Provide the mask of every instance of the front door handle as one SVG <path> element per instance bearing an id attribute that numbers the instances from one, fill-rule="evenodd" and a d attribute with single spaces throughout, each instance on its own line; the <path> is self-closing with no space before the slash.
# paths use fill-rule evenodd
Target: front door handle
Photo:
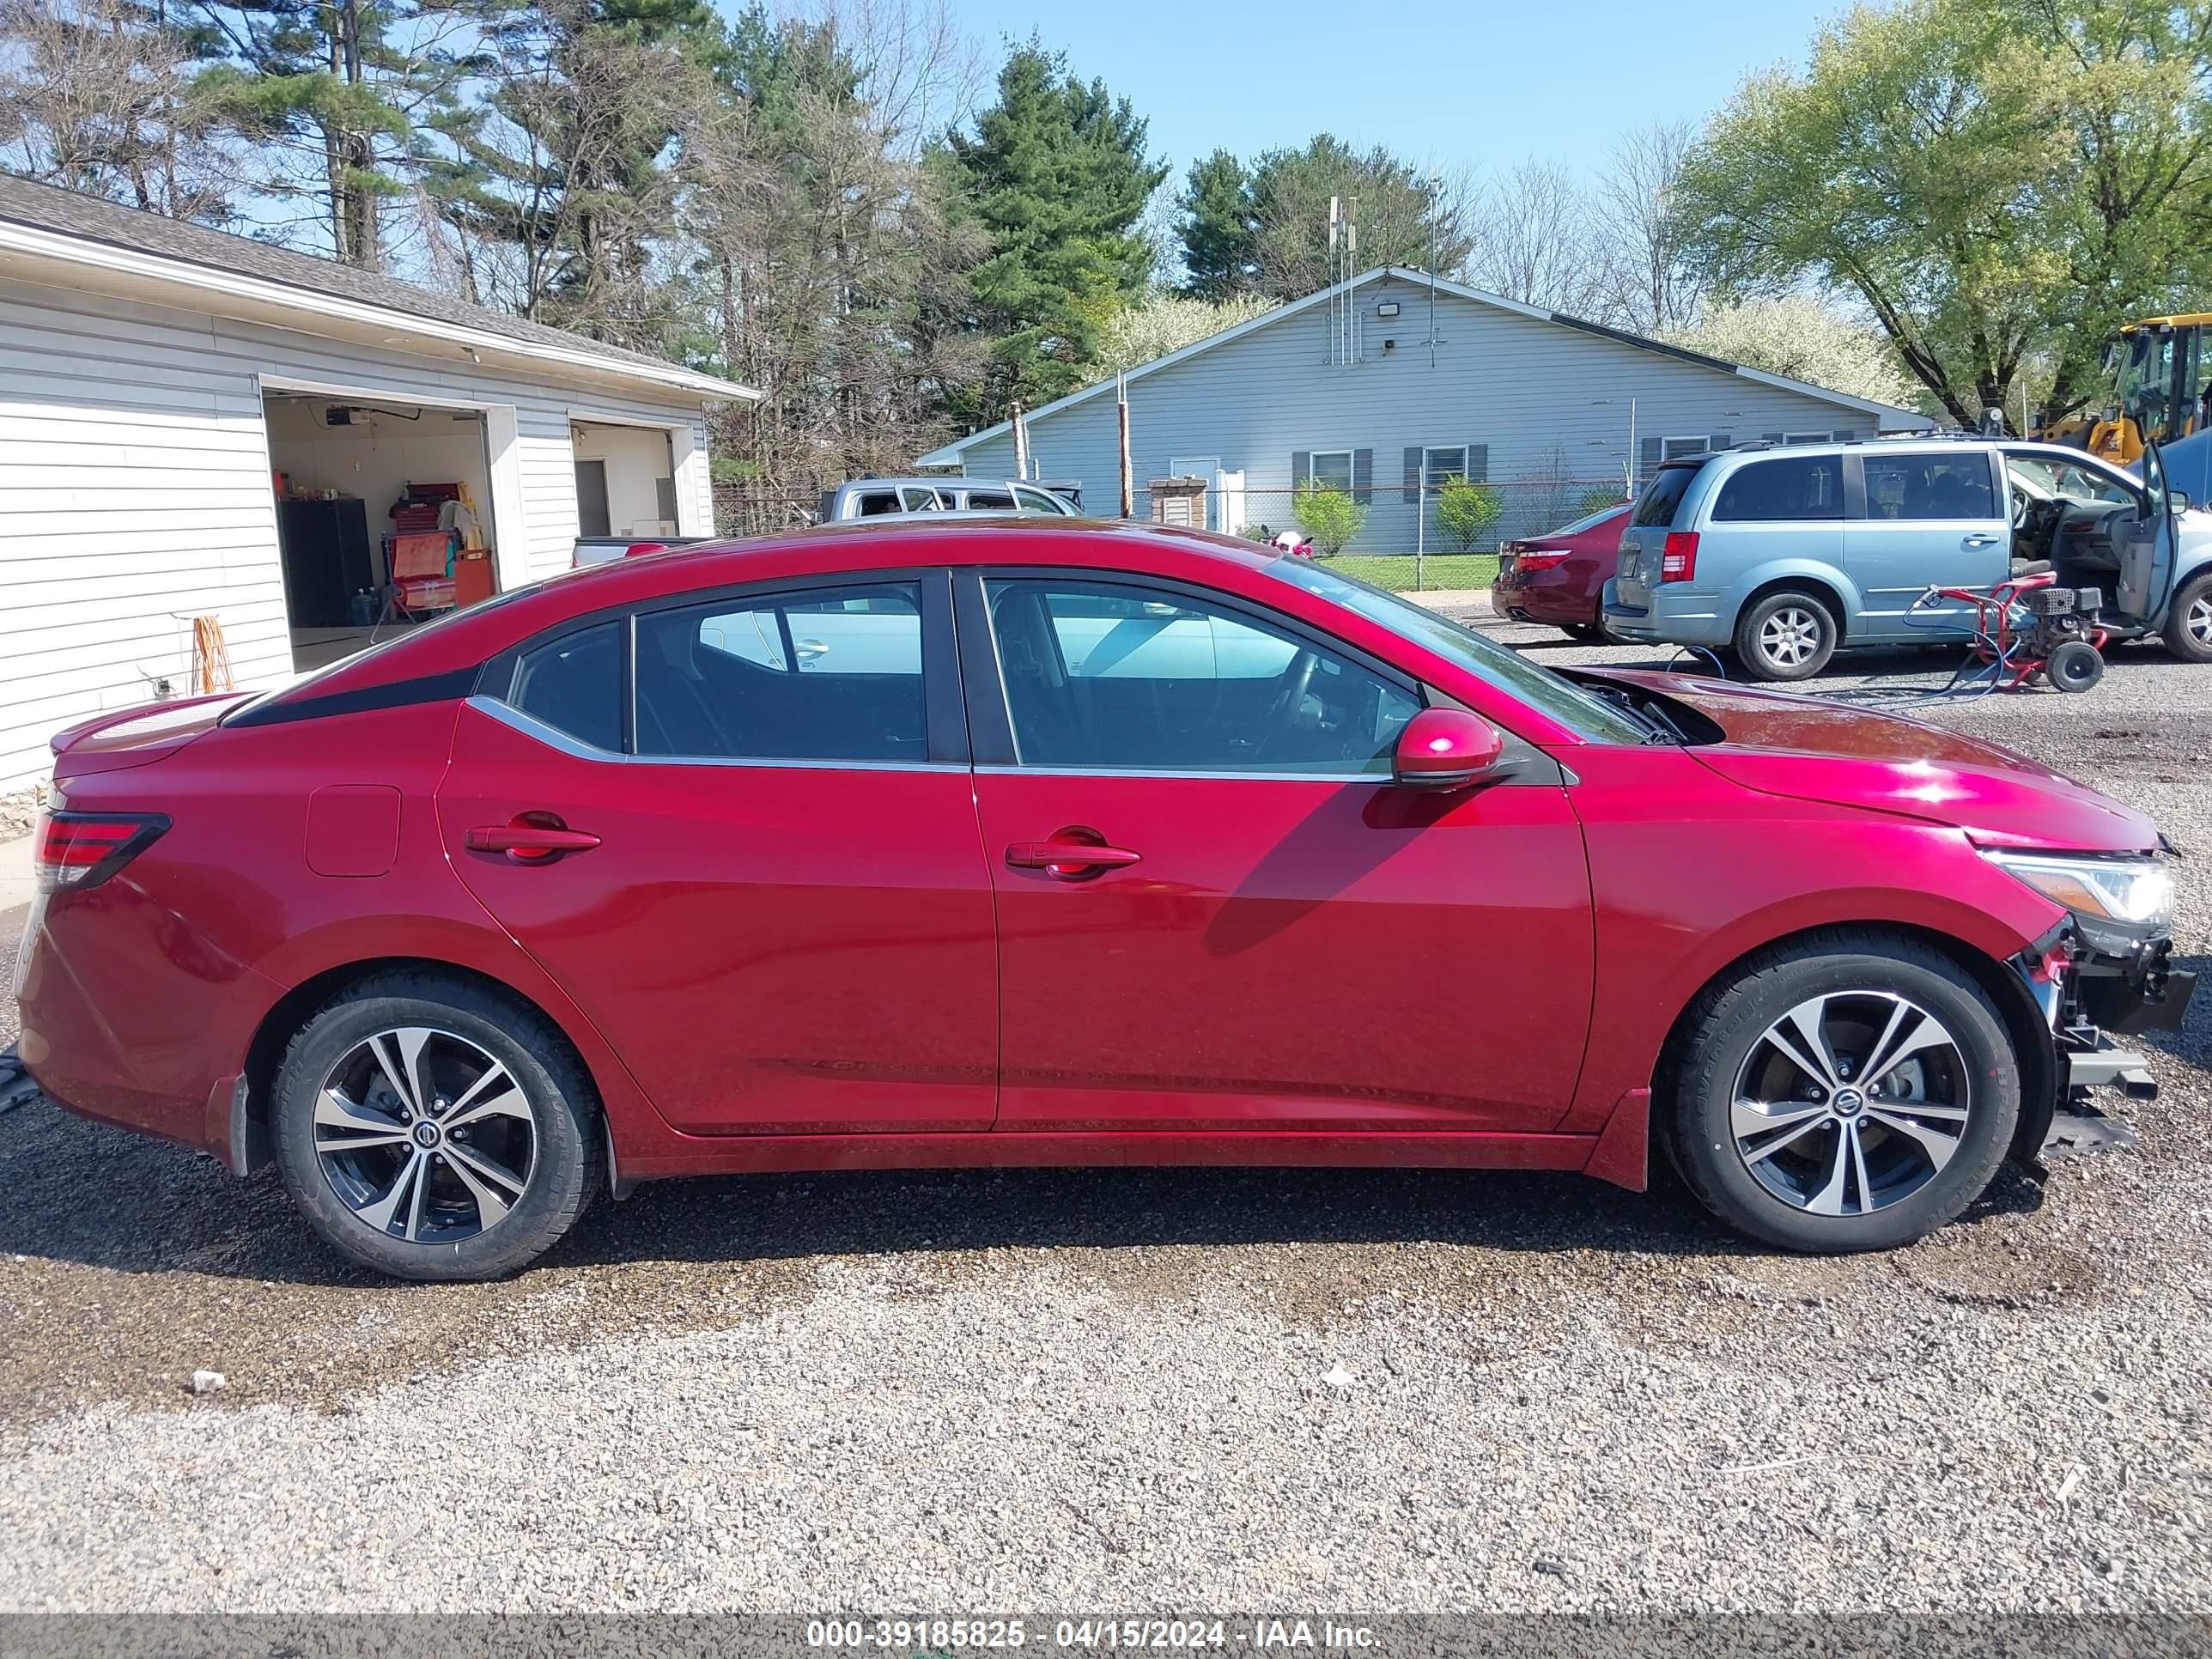
<path id="1" fill-rule="evenodd" d="M 464 842 L 470 851 L 507 854 L 514 862 L 546 862 L 567 854 L 586 851 L 601 845 L 598 836 L 559 826 L 517 821 L 506 825 L 474 827 L 466 832 Z"/>
<path id="2" fill-rule="evenodd" d="M 1015 843 L 1006 847 L 1005 857 L 1009 866 L 1018 869 L 1040 869 L 1061 880 L 1077 880 L 1103 873 L 1106 869 L 1132 866 L 1140 861 L 1141 855 L 1134 851 L 1097 842 L 1068 839 L 1055 839 L 1048 842 Z"/>
<path id="3" fill-rule="evenodd" d="M 1996 545 L 2001 538 L 1994 536 L 1981 534 L 1975 534 L 1965 537 L 1962 544 L 1968 548 L 1979 548 Z"/>

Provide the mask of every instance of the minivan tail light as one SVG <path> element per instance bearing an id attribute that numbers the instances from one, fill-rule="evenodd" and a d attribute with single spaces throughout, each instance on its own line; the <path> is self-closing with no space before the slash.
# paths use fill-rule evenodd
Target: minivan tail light
<path id="1" fill-rule="evenodd" d="M 1662 544 L 1660 578 L 1661 582 L 1686 581 L 1694 579 L 1699 537 L 1696 532 L 1674 532 L 1667 534 Z"/>
<path id="2" fill-rule="evenodd" d="M 33 862 L 36 884 L 40 891 L 79 890 L 96 886 L 112 877 L 170 827 L 170 820 L 162 815 L 83 812 L 64 811 L 42 812 L 36 829 Z"/>

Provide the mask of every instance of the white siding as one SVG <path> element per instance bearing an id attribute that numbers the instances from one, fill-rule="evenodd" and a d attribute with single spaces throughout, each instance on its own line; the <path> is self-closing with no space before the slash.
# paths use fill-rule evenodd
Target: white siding
<path id="1" fill-rule="evenodd" d="M 624 397 L 481 367 L 91 293 L 0 278 L 0 791 L 22 786 L 45 771 L 50 734 L 73 721 L 148 699 L 158 677 L 184 692 L 191 655 L 190 615 L 218 615 L 239 684 L 250 689 L 280 683 L 292 673 L 262 401 L 263 384 L 491 407 L 494 528 L 504 587 L 567 569 L 577 526 L 569 422 L 592 411 L 675 428 L 687 532 L 711 523 L 704 422 L 697 403 Z M 505 429 L 514 432 L 512 457 L 498 453 Z"/>

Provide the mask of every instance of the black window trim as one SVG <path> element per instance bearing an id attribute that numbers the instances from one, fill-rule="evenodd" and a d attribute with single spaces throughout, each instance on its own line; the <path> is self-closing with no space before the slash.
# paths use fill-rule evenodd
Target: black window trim
<path id="1" fill-rule="evenodd" d="M 974 768 L 979 773 L 1034 775 L 1194 779 L 1391 785 L 1389 772 L 1260 771 L 1244 769 L 1044 766 L 1018 761 L 995 635 L 990 625 L 986 584 L 992 581 L 1040 580 L 1164 591 L 1249 617 L 1266 627 L 1297 636 L 1399 688 L 1423 708 L 1447 700 L 1415 677 L 1304 619 L 1235 593 L 1176 578 L 1087 566 L 963 566 L 953 570 L 955 614 L 962 683 L 965 696 Z"/>
<path id="2" fill-rule="evenodd" d="M 555 624 L 502 651 L 485 663 L 474 704 L 496 703 L 499 719 L 576 757 L 616 763 L 846 770 L 966 770 L 970 763 L 962 675 L 953 628 L 950 570 L 939 565 L 784 576 L 748 583 L 719 585 L 610 606 Z M 921 761 L 871 761 L 804 757 L 649 755 L 638 752 L 635 698 L 636 624 L 640 617 L 732 602 L 743 604 L 839 586 L 881 586 L 915 584 L 920 594 L 925 726 L 928 758 Z M 611 623 L 621 627 L 622 751 L 605 750 L 554 728 L 511 703 L 514 681 L 523 656 L 577 633 Z"/>

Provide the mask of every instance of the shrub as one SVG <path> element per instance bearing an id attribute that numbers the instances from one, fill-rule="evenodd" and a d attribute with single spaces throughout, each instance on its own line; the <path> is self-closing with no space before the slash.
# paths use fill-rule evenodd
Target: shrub
<path id="1" fill-rule="evenodd" d="M 1595 486 L 1584 492 L 1577 508 L 1576 518 L 1585 517 L 1622 505 L 1626 498 L 1620 489 L 1607 486 Z"/>
<path id="2" fill-rule="evenodd" d="M 1292 511 L 1301 530 L 1312 540 L 1317 556 L 1333 557 L 1359 533 L 1368 517 L 1369 509 L 1347 493 L 1310 485 L 1294 492 Z"/>
<path id="3" fill-rule="evenodd" d="M 1437 512 L 1440 526 L 1461 553 L 1468 553 L 1503 514 L 1503 493 L 1495 486 L 1471 482 L 1457 475 L 1446 478 L 1439 489 Z"/>
<path id="4" fill-rule="evenodd" d="M 1261 544 L 1272 544 L 1274 533 L 1269 526 L 1255 521 L 1246 523 L 1237 533 L 1244 539 Z"/>

